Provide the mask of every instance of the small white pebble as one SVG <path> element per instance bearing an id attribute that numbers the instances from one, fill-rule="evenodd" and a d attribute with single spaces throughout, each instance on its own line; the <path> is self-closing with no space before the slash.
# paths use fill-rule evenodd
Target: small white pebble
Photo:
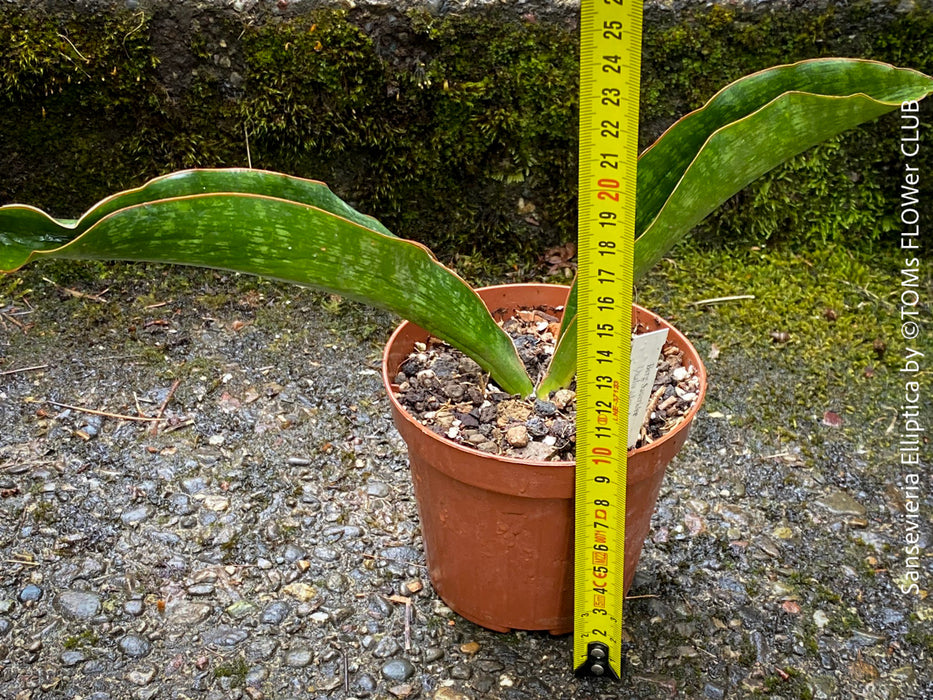
<path id="1" fill-rule="evenodd" d="M 553 396 L 552 401 L 558 409 L 563 410 L 569 403 L 575 399 L 575 392 L 568 389 L 559 389 Z"/>
<path id="2" fill-rule="evenodd" d="M 527 428 L 523 425 L 519 425 L 509 428 L 506 434 L 506 439 L 511 446 L 518 448 L 525 447 L 529 441 L 529 436 Z"/>
<path id="3" fill-rule="evenodd" d="M 204 507 L 208 510 L 216 512 L 222 512 L 227 510 L 229 506 L 229 499 L 219 495 L 206 495 L 202 501 Z"/>

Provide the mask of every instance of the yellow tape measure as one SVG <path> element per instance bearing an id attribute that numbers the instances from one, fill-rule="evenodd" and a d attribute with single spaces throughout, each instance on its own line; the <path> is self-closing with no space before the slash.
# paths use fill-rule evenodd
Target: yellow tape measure
<path id="1" fill-rule="evenodd" d="M 575 511 L 575 584 L 574 667 L 578 676 L 621 677 L 627 437 L 638 120 L 642 17 L 642 0 L 582 0 L 581 10 L 578 292 L 578 340 Z"/>

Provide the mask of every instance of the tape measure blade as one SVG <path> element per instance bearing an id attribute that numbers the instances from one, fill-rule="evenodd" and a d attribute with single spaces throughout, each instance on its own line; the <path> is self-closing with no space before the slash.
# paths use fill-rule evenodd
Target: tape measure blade
<path id="1" fill-rule="evenodd" d="M 629 361 L 633 272 L 637 137 L 642 6 L 639 0 L 581 0 L 580 137 L 579 185 L 577 435 L 575 494 L 574 643 L 574 667 L 578 675 L 620 678 L 622 663 L 622 617 L 624 593 L 624 543 Z"/>

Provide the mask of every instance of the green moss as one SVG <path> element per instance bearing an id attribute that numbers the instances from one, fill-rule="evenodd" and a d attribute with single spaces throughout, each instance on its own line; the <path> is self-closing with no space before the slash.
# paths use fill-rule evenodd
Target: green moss
<path id="1" fill-rule="evenodd" d="M 7 189 L 25 178 L 24 194 L 31 200 L 67 214 L 85 206 L 83 202 L 104 197 L 130 180 L 141 164 L 132 153 L 119 150 L 118 135 L 131 134 L 134 123 L 145 122 L 158 86 L 153 77 L 157 61 L 151 50 L 148 23 L 142 15 L 124 14 L 108 15 L 92 22 L 77 13 L 56 15 L 32 14 L 15 7 L 0 14 L 0 43 L 13 48 L 0 57 L 0 126 L 5 136 L 0 153 L 14 179 L 0 183 L 0 196 L 5 200 L 17 191 Z"/>
<path id="2" fill-rule="evenodd" d="M 233 682 L 230 687 L 240 687 L 245 681 L 246 676 L 249 670 L 249 666 L 243 658 L 238 658 L 217 665 L 214 669 L 214 678 L 231 678 Z"/>
<path id="3" fill-rule="evenodd" d="M 724 395 L 745 397 L 745 404 L 718 404 L 719 388 L 708 396 L 709 408 L 743 420 L 769 426 L 777 438 L 798 441 L 804 450 L 844 437 L 870 452 L 889 449 L 882 431 L 863 431 L 866 424 L 887 424 L 893 417 L 890 407 L 902 403 L 902 386 L 898 380 L 903 349 L 894 302 L 899 291 L 901 260 L 892 246 L 875 252 L 841 245 L 755 246 L 718 250 L 690 241 L 676 248 L 670 260 L 661 263 L 638 290 L 637 301 L 665 315 L 686 330 L 705 357 L 715 346 L 721 355 L 742 358 L 749 368 L 749 376 L 715 378 Z M 843 426 L 832 434 L 820 428 L 821 415 L 829 409 L 843 417 Z M 750 392 L 724 386 L 730 381 L 750 382 L 755 378 L 755 390 Z M 751 297 L 713 303 L 696 303 L 721 297 Z M 929 289 L 933 281 L 928 273 L 920 284 Z M 709 370 L 716 374 L 716 361 L 708 362 Z"/>
<path id="4" fill-rule="evenodd" d="M 32 512 L 32 516 L 35 522 L 39 524 L 48 526 L 54 523 L 57 517 L 55 504 L 51 501 L 45 500 L 37 502 L 33 508 Z"/>
<path id="5" fill-rule="evenodd" d="M 297 525 L 281 524 L 278 531 L 280 532 L 284 541 L 290 541 L 301 532 L 301 528 Z"/>
<path id="6" fill-rule="evenodd" d="M 780 697 L 793 698 L 800 700 L 811 700 L 814 696 L 812 689 L 807 685 L 805 675 L 797 669 L 790 667 L 781 669 L 784 675 L 778 674 L 768 676 L 764 681 L 762 691 L 755 694 L 769 696 L 777 693 Z"/>
<path id="7" fill-rule="evenodd" d="M 195 298 L 196 303 L 206 308 L 214 311 L 225 308 L 231 305 L 234 300 L 230 295 L 222 294 L 217 294 L 212 292 L 199 295 Z"/>
<path id="8" fill-rule="evenodd" d="M 757 653 L 754 644 L 748 635 L 743 633 L 740 641 L 737 646 L 737 650 L 739 654 L 739 661 L 743 666 L 748 667 L 752 666 L 754 664 L 757 657 Z"/>
<path id="9" fill-rule="evenodd" d="M 913 625 L 904 637 L 906 641 L 913 644 L 929 653 L 933 653 L 933 634 L 922 628 L 919 623 Z"/>
<path id="10" fill-rule="evenodd" d="M 63 643 L 63 647 L 67 650 L 72 650 L 83 649 L 95 646 L 99 641 L 98 635 L 90 630 L 84 630 L 77 635 L 67 637 Z"/>
<path id="11" fill-rule="evenodd" d="M 851 635 L 854 630 L 864 628 L 864 623 L 856 611 L 845 608 L 838 608 L 829 623 L 829 629 L 833 632 L 841 637 L 847 637 Z"/>
<path id="12" fill-rule="evenodd" d="M 181 167 L 246 165 L 249 156 L 253 165 L 318 178 L 402 235 L 424 241 L 446 259 L 462 256 L 477 267 L 477 277 L 536 273 L 541 251 L 575 236 L 577 44 L 576 29 L 549 19 L 510 17 L 489 11 L 438 16 L 422 11 L 395 17 L 391 33 L 369 29 L 386 18 L 363 11 L 322 10 L 259 24 L 217 9 L 205 9 L 188 30 L 140 11 L 32 13 L 4 6 L 0 13 L 0 45 L 11 47 L 0 58 L 0 160 L 7 165 L 0 183 L 0 201 L 25 201 L 64 216 L 74 216 L 104 196 Z M 645 23 L 641 143 L 647 145 L 678 116 L 700 105 L 728 81 L 773 64 L 826 55 L 865 56 L 933 72 L 933 14 L 899 10 L 899 0 L 858 0 L 811 11 L 779 7 L 765 14 L 741 7 L 697 7 L 673 14 L 650 8 Z M 890 208 L 897 195 L 897 119 L 888 117 L 802 155 L 756 183 L 699 227 L 702 238 L 717 241 L 844 241 L 867 247 L 894 229 Z"/>
<path id="13" fill-rule="evenodd" d="M 574 37 L 552 26 L 525 25 L 495 17 L 438 19 L 425 14 L 412 14 L 410 40 L 431 58 L 398 66 L 378 53 L 372 41 L 340 13 L 326 12 L 245 35 L 244 42 L 248 65 L 247 95 L 238 108 L 249 125 L 264 165 L 295 171 L 309 171 L 332 183 L 338 191 L 404 235 L 424 240 L 444 254 L 481 250 L 487 253 L 506 244 L 525 246 L 540 233 L 532 223 L 517 224 L 517 199 L 528 187 L 558 193 L 536 201 L 541 215 L 547 216 L 553 200 L 558 202 L 558 236 L 550 229 L 552 240 L 570 233 L 574 222 L 565 216 L 573 190 L 567 177 L 554 181 L 554 174 L 571 175 L 565 164 L 573 157 L 575 120 L 572 108 L 575 76 Z M 537 167 L 542 159 L 565 162 L 559 169 Z"/>

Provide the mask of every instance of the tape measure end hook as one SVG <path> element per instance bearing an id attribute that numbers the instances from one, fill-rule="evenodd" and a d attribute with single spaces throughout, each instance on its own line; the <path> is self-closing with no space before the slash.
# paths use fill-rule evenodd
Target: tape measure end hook
<path id="1" fill-rule="evenodd" d="M 587 653 L 587 659 L 575 671 L 575 676 L 583 678 L 609 678 L 615 680 L 620 680 L 620 676 L 616 672 L 611 665 L 609 656 L 610 652 L 609 647 L 605 644 L 598 642 L 592 642 L 588 644 Z"/>

